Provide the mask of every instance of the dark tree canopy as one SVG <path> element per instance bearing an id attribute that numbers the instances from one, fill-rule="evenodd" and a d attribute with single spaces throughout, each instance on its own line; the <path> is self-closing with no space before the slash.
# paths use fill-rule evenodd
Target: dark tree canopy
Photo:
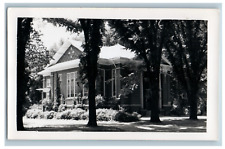
<path id="1" fill-rule="evenodd" d="M 165 46 L 167 50 L 168 54 L 168 58 L 169 58 L 171 62 L 173 67 L 173 71 L 175 72 L 177 78 L 180 82 L 187 93 L 190 105 L 190 119 L 197 119 L 197 94 L 199 90 L 199 86 L 201 79 L 203 71 L 206 69 L 207 65 L 207 21 L 189 20 L 191 21 L 171 21 L 168 25 L 169 31 L 168 29 L 167 40 Z"/>
<path id="2" fill-rule="evenodd" d="M 69 31 L 75 33 L 80 33 L 82 30 L 82 28 L 78 20 L 74 20 L 76 21 L 70 19 L 62 18 L 44 18 L 44 20 L 46 20 L 51 23 L 55 26 L 60 27 L 66 27 L 67 31 Z"/>
<path id="3" fill-rule="evenodd" d="M 159 122 L 159 107 L 158 103 L 159 99 L 159 76 L 160 70 L 161 56 L 164 40 L 164 28 L 163 21 L 159 20 L 110 20 L 109 23 L 112 28 L 115 28 L 119 37 L 120 43 L 126 47 L 128 49 L 135 52 L 139 58 L 140 58 L 144 61 L 145 67 L 146 67 L 149 79 L 149 87 L 151 91 L 150 95 L 151 99 L 149 99 L 151 102 L 151 106 L 150 108 L 152 112 L 151 117 L 151 121 L 154 122 Z"/>

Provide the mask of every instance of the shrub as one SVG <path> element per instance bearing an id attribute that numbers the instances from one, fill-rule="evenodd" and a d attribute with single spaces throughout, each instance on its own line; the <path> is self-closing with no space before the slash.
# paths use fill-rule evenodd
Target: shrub
<path id="1" fill-rule="evenodd" d="M 42 119 L 46 118 L 45 117 L 45 116 L 44 112 L 40 112 L 39 118 Z"/>
<path id="2" fill-rule="evenodd" d="M 62 112 L 57 112 L 55 116 L 56 119 L 61 119 L 62 115 Z"/>
<path id="3" fill-rule="evenodd" d="M 55 111 L 45 111 L 44 113 L 43 111 L 44 118 L 47 119 L 53 119 L 55 115 Z"/>
<path id="4" fill-rule="evenodd" d="M 60 112 L 56 114 L 56 118 L 59 119 L 71 119 L 71 115 L 70 114 L 72 110 L 65 110 L 67 111 Z"/>
<path id="5" fill-rule="evenodd" d="M 29 109 L 37 109 L 42 110 L 42 104 L 34 104 L 30 106 Z"/>
<path id="6" fill-rule="evenodd" d="M 46 109 L 48 111 L 52 110 L 53 103 L 52 103 L 51 99 L 48 99 L 46 98 L 42 100 L 42 104 L 44 108 L 44 112 Z"/>
<path id="7" fill-rule="evenodd" d="M 54 103 L 52 107 L 52 110 L 56 112 L 57 112 L 59 107 L 58 104 L 59 103 Z"/>
<path id="8" fill-rule="evenodd" d="M 80 115 L 80 118 L 83 120 L 88 120 L 89 118 L 89 113 L 88 112 L 90 111 L 88 111 L 84 112 L 84 113 Z"/>
<path id="9" fill-rule="evenodd" d="M 82 114 L 86 113 L 84 112 L 86 111 L 80 108 L 75 109 L 71 110 L 70 115 L 71 119 L 76 120 L 81 120 L 82 118 L 82 116 L 81 118 Z"/>
<path id="10" fill-rule="evenodd" d="M 40 114 L 41 116 L 42 111 L 38 109 L 31 109 L 27 110 L 27 111 L 25 115 L 27 118 L 31 118 L 35 119 L 39 117 Z"/>
<path id="11" fill-rule="evenodd" d="M 74 108 L 78 109 L 82 109 L 83 108 L 82 104 L 76 104 Z"/>
<path id="12" fill-rule="evenodd" d="M 96 107 L 99 107 L 104 104 L 104 100 L 105 101 L 103 97 L 99 94 L 99 96 L 98 94 L 95 98 L 96 103 Z"/>
<path id="13" fill-rule="evenodd" d="M 96 116 L 98 121 L 110 121 L 115 119 L 115 115 L 119 112 L 118 111 L 111 109 L 97 109 L 96 112 Z"/>
<path id="14" fill-rule="evenodd" d="M 115 120 L 117 121 L 124 122 L 132 122 L 140 120 L 139 119 L 139 118 L 138 114 L 135 113 L 131 114 L 123 111 L 119 111 L 115 116 Z"/>
<path id="15" fill-rule="evenodd" d="M 66 110 L 66 104 L 61 104 L 60 106 L 59 104 L 58 111 L 58 112 L 62 112 Z"/>

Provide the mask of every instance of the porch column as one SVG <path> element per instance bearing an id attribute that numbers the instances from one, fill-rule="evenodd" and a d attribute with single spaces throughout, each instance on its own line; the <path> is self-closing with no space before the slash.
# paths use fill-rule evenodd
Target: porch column
<path id="1" fill-rule="evenodd" d="M 53 102 L 54 100 L 54 77 L 53 72 L 50 76 L 51 92 L 50 98 Z"/>
<path id="2" fill-rule="evenodd" d="M 43 78 L 43 88 L 47 87 L 45 85 L 45 80 L 46 82 L 44 75 Z M 42 101 L 44 97 L 44 91 L 42 89 Z"/>
<path id="3" fill-rule="evenodd" d="M 54 98 L 54 104 L 56 104 L 57 100 L 57 73 L 54 73 L 53 76 L 54 83 L 53 81 L 54 86 L 53 84 L 54 90 L 54 96 L 53 94 Z"/>

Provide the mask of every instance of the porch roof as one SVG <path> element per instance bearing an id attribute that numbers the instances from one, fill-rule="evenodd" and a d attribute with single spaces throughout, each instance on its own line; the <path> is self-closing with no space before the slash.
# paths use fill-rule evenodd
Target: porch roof
<path id="1" fill-rule="evenodd" d="M 50 72 L 55 72 L 65 70 L 74 68 L 78 68 L 79 67 L 80 59 L 77 59 L 73 60 L 60 63 L 58 63 L 54 65 L 48 67 L 44 70 L 38 73 L 39 75 L 48 76 L 52 73 Z M 117 57 L 119 58 L 109 59 L 99 58 L 98 63 L 98 64 L 105 65 L 113 65 L 121 63 L 124 63 L 130 60 L 131 59 L 121 57 Z"/>
<path id="2" fill-rule="evenodd" d="M 48 68 L 46 68 L 40 72 L 37 73 L 38 75 L 49 76 L 51 75 L 51 71 L 48 70 Z"/>
<path id="3" fill-rule="evenodd" d="M 47 68 L 46 70 L 50 72 L 54 72 L 63 70 L 75 68 L 79 67 L 80 59 L 76 59 L 74 60 L 68 61 L 60 63 L 58 63 L 54 65 Z"/>
<path id="4" fill-rule="evenodd" d="M 128 58 L 130 59 L 135 57 L 135 53 L 130 51 L 131 50 L 126 50 L 125 47 L 119 44 L 116 44 L 116 45 L 108 47 L 107 46 L 103 46 L 101 49 L 101 51 L 99 55 L 100 58 L 110 59 L 115 58 L 119 58 L 121 57 Z"/>

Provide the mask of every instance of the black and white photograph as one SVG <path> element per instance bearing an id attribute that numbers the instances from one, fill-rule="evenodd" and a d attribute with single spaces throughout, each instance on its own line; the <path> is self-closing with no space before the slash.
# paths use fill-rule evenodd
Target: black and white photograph
<path id="1" fill-rule="evenodd" d="M 45 132 L 45 138 L 55 132 L 65 134 L 81 134 L 85 138 L 84 132 L 92 137 L 97 133 L 101 133 L 100 139 L 108 139 L 118 133 L 130 139 L 136 135 L 155 140 L 154 136 L 148 137 L 148 135 L 166 135 L 162 139 L 173 139 L 173 135 L 177 133 L 181 140 L 181 134 L 185 139 L 189 135 L 197 136 L 188 139 L 198 139 L 202 140 L 211 138 L 198 137 L 210 134 L 212 139 L 216 139 L 217 125 L 213 126 L 212 123 L 217 124 L 217 119 L 212 116 L 216 109 L 218 103 L 217 98 L 212 99 L 209 93 L 210 71 L 209 67 L 216 62 L 209 61 L 209 55 L 211 47 L 209 35 L 212 35 L 209 31 L 211 20 L 205 15 L 201 18 L 199 14 L 188 18 L 185 15 L 181 17 L 157 17 L 148 17 L 148 10 L 140 11 L 130 9 L 108 10 L 84 9 L 79 16 L 80 9 L 66 9 L 58 10 L 50 9 L 48 15 L 48 9 L 40 10 L 31 8 L 27 11 L 39 15 L 26 15 L 22 9 L 11 9 L 8 14 L 21 11 L 23 15 L 17 15 L 11 19 L 14 23 L 8 24 L 14 30 L 12 40 L 8 40 L 8 46 L 12 43 L 16 66 L 14 70 L 14 79 L 15 90 L 13 100 L 8 101 L 9 105 L 13 102 L 9 109 L 14 109 L 13 116 L 8 113 L 9 119 L 9 127 L 14 126 L 16 132 L 24 134 L 25 138 L 29 138 L 28 134 L 40 135 Z M 71 12 L 77 15 L 67 15 Z M 127 16 L 123 11 L 131 14 Z M 210 13 L 214 14 L 214 11 L 207 11 Z M 106 12 L 103 16 L 98 14 Z M 133 18 L 132 13 L 137 13 Z M 216 54 L 218 49 L 213 49 Z M 216 135 L 211 135 L 212 131 Z M 162 11 L 166 15 L 166 11 Z M 136 16 L 140 13 L 140 17 Z M 108 138 L 107 134 L 111 134 Z"/>

